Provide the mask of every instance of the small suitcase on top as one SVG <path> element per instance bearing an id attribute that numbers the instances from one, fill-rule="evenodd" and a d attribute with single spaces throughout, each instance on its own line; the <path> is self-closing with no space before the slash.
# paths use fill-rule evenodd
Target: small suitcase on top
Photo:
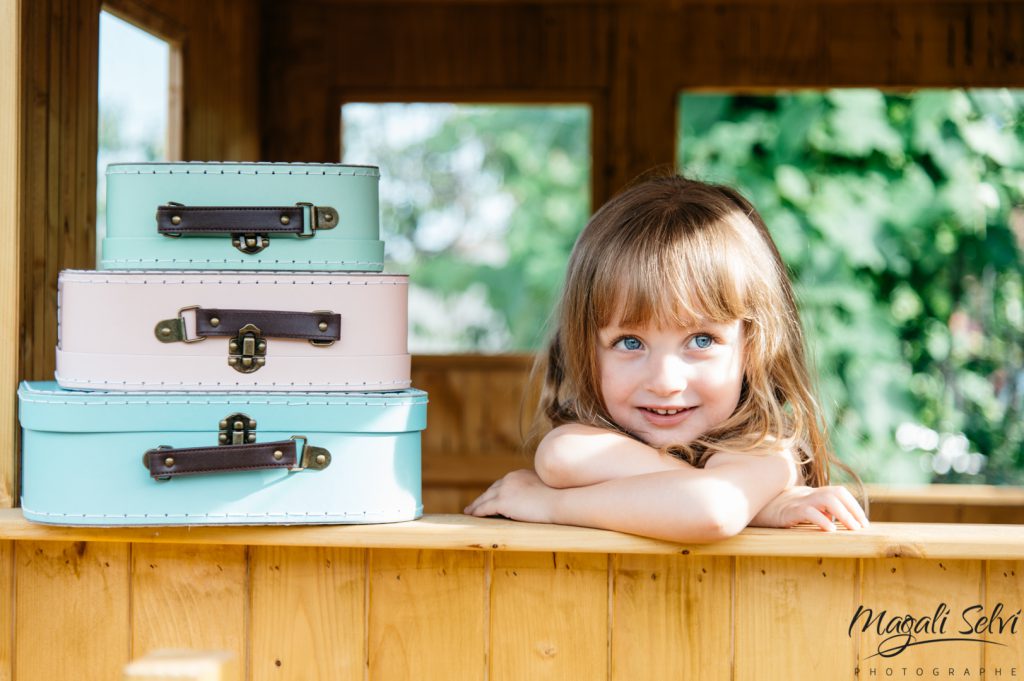
<path id="1" fill-rule="evenodd" d="M 63 388 L 129 391 L 386 391 L 410 387 L 410 357 L 407 344 L 407 276 L 362 273 L 202 271 L 67 271 L 58 278 L 58 312 L 57 381 Z"/>
<path id="2" fill-rule="evenodd" d="M 383 243 L 380 239 L 378 193 L 379 172 L 376 167 L 331 164 L 250 163 L 132 163 L 107 166 L 106 234 L 102 242 L 101 269 L 191 269 L 381 271 L 383 267 Z"/>
<path id="3" fill-rule="evenodd" d="M 22 508 L 26 519 L 52 524 L 113 526 L 140 525 L 379 523 L 412 520 L 422 515 L 420 433 L 426 426 L 426 392 L 411 390 L 388 393 L 128 393 L 67 391 L 50 382 L 22 383 L 18 392 L 22 440 Z"/>

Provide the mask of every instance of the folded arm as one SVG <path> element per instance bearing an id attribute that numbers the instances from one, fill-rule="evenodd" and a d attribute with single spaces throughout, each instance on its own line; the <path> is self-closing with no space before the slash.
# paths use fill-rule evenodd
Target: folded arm
<path id="1" fill-rule="evenodd" d="M 541 480 L 550 487 L 563 488 L 587 486 L 615 479 L 650 473 L 689 469 L 694 469 L 691 465 L 623 434 L 608 430 L 579 424 L 565 424 L 554 429 L 539 443 L 535 456 L 534 467 Z"/>
<path id="2" fill-rule="evenodd" d="M 696 469 L 686 465 L 673 469 L 615 478 L 589 485 L 559 489 L 547 486 L 534 471 L 517 471 L 502 478 L 467 508 L 466 512 L 477 516 L 500 515 L 519 520 L 583 526 L 620 531 L 674 541 L 714 541 L 734 535 L 741 531 L 764 506 L 795 480 L 795 468 L 789 460 L 776 456 L 743 456 L 709 469 Z"/>

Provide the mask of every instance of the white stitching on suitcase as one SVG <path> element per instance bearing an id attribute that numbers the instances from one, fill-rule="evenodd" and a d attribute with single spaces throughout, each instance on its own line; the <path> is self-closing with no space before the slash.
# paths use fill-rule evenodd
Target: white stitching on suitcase
<path id="1" fill-rule="evenodd" d="M 248 260 L 238 259 L 234 260 L 224 259 L 181 259 L 159 258 L 157 259 L 108 259 L 102 260 L 102 264 L 128 264 L 132 263 L 147 264 L 175 263 L 180 264 L 237 264 L 252 263 L 267 264 L 271 263 L 283 265 L 295 264 L 314 265 L 361 265 L 379 267 L 383 267 L 383 262 L 375 261 L 325 260 L 321 261 L 307 260 L 270 260 L 262 259 Z"/>
<path id="2" fill-rule="evenodd" d="M 180 279 L 132 279 L 128 280 L 87 278 L 77 279 L 70 275 L 63 277 L 64 281 L 75 284 L 132 285 L 211 285 L 279 285 L 283 284 L 321 286 L 368 286 L 372 285 L 393 286 L 408 286 L 408 278 L 403 275 L 385 275 L 378 273 L 370 273 L 368 277 L 393 277 L 385 280 L 339 281 L 332 279 L 317 281 L 314 274 L 311 279 L 277 279 L 269 280 L 247 279 Z M 277 273 L 272 271 L 259 272 L 255 271 L 247 274 L 264 276 Z M 332 273 L 341 276 L 351 276 L 347 273 Z M 128 272 L 128 276 L 139 276 L 139 274 Z"/>
<path id="3" fill-rule="evenodd" d="M 68 385 L 76 383 L 97 383 L 114 386 L 133 386 L 137 385 L 144 386 L 220 386 L 225 385 L 232 386 L 250 386 L 256 389 L 262 387 L 258 382 L 246 383 L 221 381 L 215 382 L 187 382 L 153 381 L 149 382 L 143 381 L 138 382 L 132 381 L 114 381 L 103 379 L 74 377 L 70 378 L 61 374 L 60 379 L 62 383 Z M 294 382 L 286 383 L 270 382 L 270 386 L 310 387 L 315 386 L 325 386 L 324 391 L 335 389 L 339 386 L 345 387 L 352 386 L 408 386 L 412 379 L 394 379 L 389 380 L 370 382 L 314 383 L 313 382 L 301 383 Z"/>
<path id="4" fill-rule="evenodd" d="M 163 406 L 200 405 L 204 406 L 219 405 L 227 406 L 234 405 L 269 406 L 325 406 L 329 407 L 340 406 L 387 407 L 413 406 L 427 404 L 428 400 L 421 397 L 397 398 L 402 401 L 367 402 L 334 400 L 330 401 L 293 401 L 283 397 L 279 401 L 263 400 L 229 400 L 225 399 L 217 400 L 150 400 L 138 401 L 118 400 L 72 401 L 53 399 L 40 399 L 22 398 L 22 403 L 93 407 L 106 406 L 121 406 L 142 405 Z M 395 399 L 382 396 L 382 400 Z M 83 392 L 83 396 L 92 394 Z"/>
<path id="5" fill-rule="evenodd" d="M 375 168 L 362 167 L 318 167 L 314 169 L 303 170 L 288 167 L 289 164 L 276 164 L 272 167 L 256 167 L 225 170 L 207 166 L 188 168 L 164 166 L 158 166 L 148 170 L 136 167 L 132 170 L 112 169 L 108 167 L 106 175 L 170 175 L 174 174 L 195 175 L 206 175 L 211 170 L 217 174 L 226 175 L 299 175 L 310 176 L 314 175 L 327 176 L 379 177 L 379 170 Z M 295 164 L 301 166 L 309 166 L 318 164 Z M 331 164 L 321 164 L 327 166 Z"/>
<path id="6" fill-rule="evenodd" d="M 242 518 L 357 518 L 365 518 L 369 516 L 383 516 L 390 513 L 401 514 L 408 513 L 408 509 L 363 511 L 359 512 L 318 512 L 308 511 L 303 513 L 287 512 L 240 513 L 212 513 L 204 514 L 200 513 L 192 514 L 188 513 L 112 514 L 66 513 L 33 510 L 22 505 L 23 511 L 35 515 L 56 518 L 94 518 L 98 519 L 111 518 L 135 519 L 192 518 Z"/>

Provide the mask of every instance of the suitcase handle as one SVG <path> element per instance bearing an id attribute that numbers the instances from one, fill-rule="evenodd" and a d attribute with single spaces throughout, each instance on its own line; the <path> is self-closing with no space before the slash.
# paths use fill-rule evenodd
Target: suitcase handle
<path id="1" fill-rule="evenodd" d="M 331 454 L 327 449 L 308 445 L 306 436 L 293 436 L 287 440 L 271 442 L 224 445 L 209 447 L 175 448 L 163 445 L 146 451 L 143 457 L 143 463 L 154 480 L 168 480 L 177 476 L 239 471 L 285 468 L 292 472 L 306 469 L 323 470 L 331 464 Z M 299 440 L 303 441 L 301 455 L 297 455 Z"/>
<path id="2" fill-rule="evenodd" d="M 163 343 L 180 342 L 190 343 L 204 340 L 209 336 L 229 336 L 227 361 L 229 365 L 242 373 L 253 373 L 266 364 L 268 337 L 275 337 L 307 340 L 313 345 L 321 347 L 333 345 L 340 337 L 341 315 L 328 311 L 303 312 L 260 310 L 243 310 L 204 308 L 195 305 L 181 308 L 176 318 L 159 321 L 154 330 L 155 337 Z M 183 313 L 195 310 L 196 337 L 189 339 Z"/>
<path id="3" fill-rule="evenodd" d="M 238 335 L 240 330 L 247 325 L 255 325 L 262 336 L 316 341 L 315 345 L 330 345 L 340 339 L 341 315 L 330 311 L 318 311 L 308 312 L 244 309 L 204 308 L 200 306 L 188 306 L 180 309 L 176 318 L 160 321 L 155 328 L 155 336 L 163 342 L 196 342 L 209 337 L 226 337 Z M 194 310 L 196 337 L 187 339 L 183 313 Z"/>
<path id="4" fill-rule="evenodd" d="M 316 206 L 308 202 L 299 202 L 292 206 L 188 206 L 172 201 L 158 207 L 156 212 L 157 232 L 166 237 L 231 235 L 233 247 L 246 254 L 258 253 L 270 245 L 269 234 L 291 234 L 298 238 L 312 238 L 318 230 L 333 229 L 338 222 L 338 210 L 328 206 Z M 309 213 L 309 220 L 305 218 L 307 208 Z M 305 232 L 305 223 L 310 228 Z"/>

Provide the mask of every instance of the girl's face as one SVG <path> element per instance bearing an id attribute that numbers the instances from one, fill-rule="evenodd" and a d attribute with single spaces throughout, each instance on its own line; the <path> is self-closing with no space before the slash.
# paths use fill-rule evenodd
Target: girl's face
<path id="1" fill-rule="evenodd" d="M 742 386 L 744 337 L 742 321 L 737 320 L 729 323 L 709 323 L 699 322 L 683 327 L 665 329 L 653 328 L 627 328 L 616 325 L 601 328 L 598 335 L 598 359 L 602 396 L 612 419 L 620 426 L 653 447 L 690 443 L 730 417 L 737 407 Z"/>

